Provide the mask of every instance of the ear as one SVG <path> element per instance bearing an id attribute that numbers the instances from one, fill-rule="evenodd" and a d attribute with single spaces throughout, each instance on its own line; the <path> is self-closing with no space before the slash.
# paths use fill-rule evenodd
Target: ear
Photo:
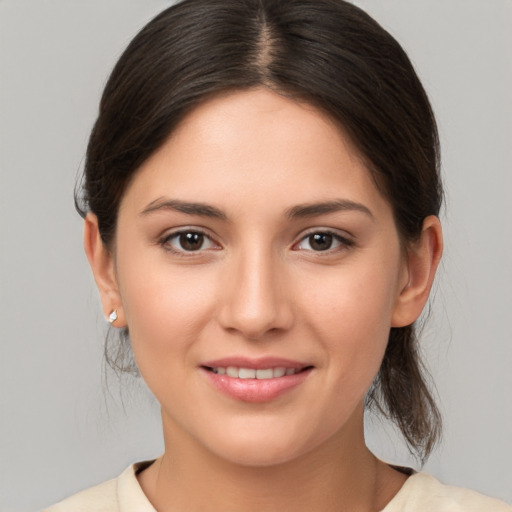
<path id="1" fill-rule="evenodd" d="M 407 251 L 406 268 L 407 281 L 400 291 L 394 306 L 391 327 L 402 327 L 412 324 L 420 315 L 427 301 L 442 253 L 443 247 L 442 229 L 439 219 L 433 215 L 425 218 L 420 237 Z"/>
<path id="2" fill-rule="evenodd" d="M 96 215 L 90 213 L 85 217 L 84 232 L 84 248 L 90 265 L 100 294 L 104 316 L 108 319 L 114 309 L 117 313 L 117 319 L 112 323 L 117 327 L 124 327 L 126 323 L 115 272 L 114 258 L 110 250 L 106 247 L 101 238 L 98 226 L 98 221 Z"/>

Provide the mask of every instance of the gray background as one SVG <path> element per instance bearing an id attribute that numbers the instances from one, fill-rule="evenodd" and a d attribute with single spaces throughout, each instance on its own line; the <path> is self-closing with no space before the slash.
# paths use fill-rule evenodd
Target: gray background
<path id="1" fill-rule="evenodd" d="M 149 0 L 0 0 L 0 380 L 0 512 L 23 512 L 37 509 L 118 473 L 133 461 L 157 456 L 162 450 L 158 408 L 142 385 L 110 379 L 107 389 L 102 366 L 102 342 L 104 327 L 98 297 L 81 247 L 81 220 L 73 210 L 72 191 L 105 78 L 122 49 L 144 22 L 171 2 Z M 444 443 L 425 468 L 446 482 L 470 487 L 512 502 L 512 232 L 512 140 L 512 2 L 508 0 L 361 0 L 354 2 L 375 16 L 405 46 L 424 82 L 438 116 L 443 148 L 443 166 L 447 191 L 447 209 L 443 217 L 446 239 L 446 253 L 436 289 L 434 313 L 425 330 L 424 345 L 438 388 L 446 425 Z M 369 442 L 381 457 L 404 464 L 411 463 L 404 448 L 395 442 L 395 432 L 369 420 Z"/>

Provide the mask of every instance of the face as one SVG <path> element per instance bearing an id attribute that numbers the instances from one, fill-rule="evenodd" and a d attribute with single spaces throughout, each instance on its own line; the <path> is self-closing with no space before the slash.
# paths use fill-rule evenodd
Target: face
<path id="1" fill-rule="evenodd" d="M 367 169 L 347 137 L 329 118 L 308 104 L 300 104 L 261 88 L 217 97 L 197 107 L 136 175 L 121 201 L 113 262 L 123 318 L 129 327 L 133 348 L 141 374 L 161 404 L 166 432 L 178 443 L 181 439 L 226 459 L 249 465 L 265 465 L 288 461 L 333 442 L 342 441 L 362 429 L 362 403 L 380 365 L 402 291 L 409 279 L 390 205 L 377 190 Z"/>

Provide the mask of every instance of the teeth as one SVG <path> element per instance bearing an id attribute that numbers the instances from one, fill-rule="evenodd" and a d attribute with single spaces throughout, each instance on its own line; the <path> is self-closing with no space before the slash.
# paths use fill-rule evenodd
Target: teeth
<path id="1" fill-rule="evenodd" d="M 239 372 L 238 368 L 234 367 L 227 367 L 226 370 L 226 374 L 230 377 L 238 378 L 239 374 Z"/>
<path id="2" fill-rule="evenodd" d="M 238 377 L 241 379 L 248 379 L 255 378 L 256 376 L 256 371 L 255 369 L 241 368 L 238 371 Z"/>
<path id="3" fill-rule="evenodd" d="M 256 374 L 256 378 L 259 379 L 269 379 L 273 378 L 274 374 L 274 373 L 272 369 L 259 369 L 255 372 Z"/>
<path id="4" fill-rule="evenodd" d="M 286 368 L 282 367 L 278 367 L 273 370 L 274 377 L 281 377 L 285 375 L 286 373 Z"/>
<path id="5" fill-rule="evenodd" d="M 227 367 L 218 367 L 212 368 L 213 372 L 221 375 L 225 374 L 230 377 L 244 379 L 258 379 L 262 380 L 282 377 L 295 374 L 297 370 L 293 368 L 288 368 L 280 367 L 263 369 L 241 368 L 231 366 Z"/>

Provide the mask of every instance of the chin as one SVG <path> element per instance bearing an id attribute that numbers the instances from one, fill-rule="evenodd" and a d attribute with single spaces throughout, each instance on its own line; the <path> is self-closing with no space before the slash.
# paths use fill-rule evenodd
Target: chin
<path id="1" fill-rule="evenodd" d="M 310 432 L 305 428 L 299 429 L 283 425 L 282 428 L 268 428 L 248 427 L 243 431 L 239 430 L 229 433 L 225 431 L 215 439 L 210 438 L 206 448 L 217 456 L 234 464 L 249 467 L 267 467 L 280 465 L 296 460 L 318 448 L 329 439 L 329 432 L 324 432 L 320 435 Z"/>
<path id="2" fill-rule="evenodd" d="M 275 466 L 287 463 L 298 458 L 302 453 L 295 447 L 279 445 L 273 442 L 255 443 L 255 442 L 250 443 L 231 444 L 227 451 L 223 451 L 217 455 L 227 461 L 237 465 L 248 467 L 259 468 Z"/>

